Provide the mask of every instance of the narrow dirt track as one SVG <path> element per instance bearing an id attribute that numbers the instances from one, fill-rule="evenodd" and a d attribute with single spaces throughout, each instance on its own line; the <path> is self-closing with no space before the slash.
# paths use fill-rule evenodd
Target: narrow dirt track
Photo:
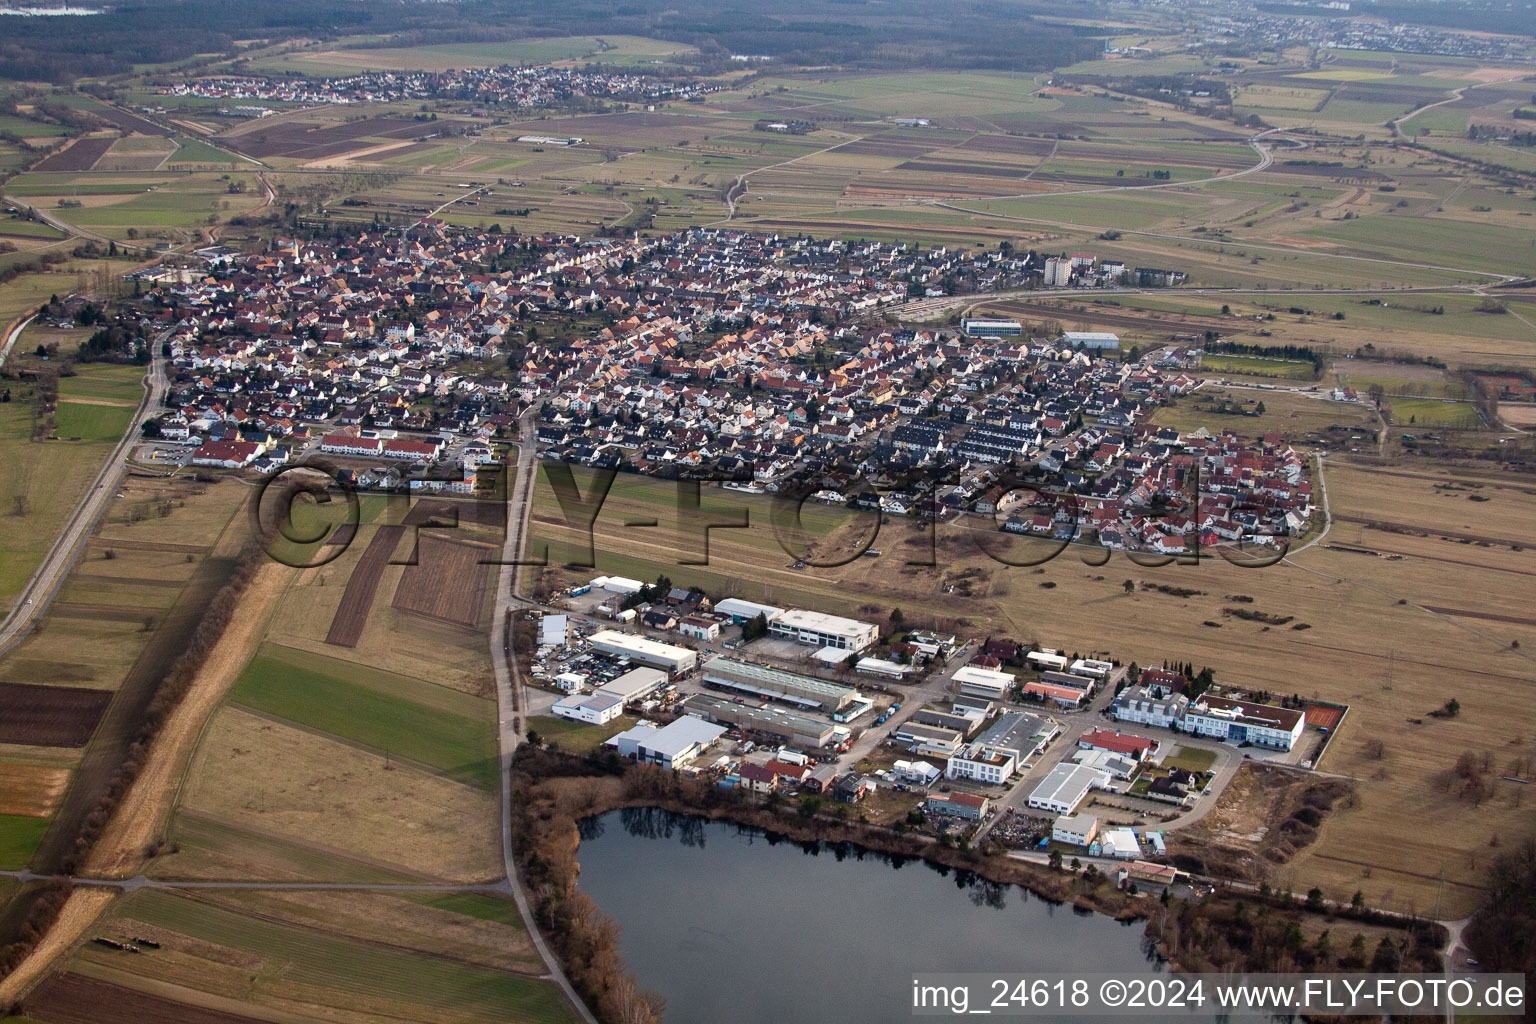
<path id="1" fill-rule="evenodd" d="M 204 726 L 258 647 L 277 600 L 290 582 L 294 570 L 274 562 L 266 562 L 259 568 L 242 595 L 234 615 L 181 702 L 177 705 L 151 748 L 148 761 L 93 850 L 82 873 L 103 877 L 127 877 L 141 870 L 145 849 L 159 834 L 174 801 Z"/>
<path id="2" fill-rule="evenodd" d="M 44 976 L 57 958 L 73 945 L 96 920 L 116 895 L 112 892 L 99 889 L 78 889 L 69 896 L 57 920 L 37 947 L 13 972 L 0 979 L 0 1005 L 9 1005 Z"/>

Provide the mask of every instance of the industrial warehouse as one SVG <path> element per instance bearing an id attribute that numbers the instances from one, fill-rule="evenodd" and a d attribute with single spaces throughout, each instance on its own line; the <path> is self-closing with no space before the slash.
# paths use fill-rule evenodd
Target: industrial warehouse
<path id="1" fill-rule="evenodd" d="M 812 678 L 783 670 L 716 656 L 704 664 L 703 682 L 708 687 L 791 704 L 803 708 L 833 713 L 842 711 L 858 698 L 854 688 Z"/>
<path id="2" fill-rule="evenodd" d="M 836 732 L 835 726 L 798 715 L 703 695 L 694 695 L 684 703 L 684 712 L 722 724 L 770 736 L 783 743 L 814 749 L 825 746 L 831 742 Z"/>

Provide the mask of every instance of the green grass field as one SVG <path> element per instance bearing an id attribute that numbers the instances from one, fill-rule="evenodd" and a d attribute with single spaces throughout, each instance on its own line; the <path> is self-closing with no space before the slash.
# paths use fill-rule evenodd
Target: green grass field
<path id="1" fill-rule="evenodd" d="M 1219 373 L 1231 373 L 1299 380 L 1311 380 L 1313 376 L 1313 363 L 1239 355 L 1207 354 L 1202 357 L 1201 366 L 1205 371 Z"/>
<path id="2" fill-rule="evenodd" d="M 464 776 L 486 790 L 495 787 L 497 770 L 493 703 L 426 682 L 269 644 L 253 659 L 232 690 L 229 699 L 236 704 L 432 767 Z"/>
<path id="3" fill-rule="evenodd" d="M 1203 772 L 1210 769 L 1217 757 L 1213 751 L 1181 745 L 1176 748 L 1172 754 L 1164 758 L 1161 765 L 1166 768 L 1180 768 L 1195 772 Z"/>
<path id="4" fill-rule="evenodd" d="M 558 745 L 560 749 L 578 753 L 587 753 L 597 749 L 607 739 L 635 725 L 637 720 L 631 716 L 623 716 L 603 725 L 588 724 L 548 715 L 531 716 L 528 721 L 529 730 L 537 732 L 542 741 Z"/>
<path id="5" fill-rule="evenodd" d="M 16 237 L 57 240 L 67 237 L 64 233 L 48 225 L 38 221 L 28 221 L 20 217 L 12 217 L 0 218 L 0 235 Z"/>
<path id="6" fill-rule="evenodd" d="M 1475 406 L 1468 402 L 1444 401 L 1431 398 L 1395 398 L 1386 399 L 1390 406 L 1390 416 L 1392 424 L 1399 427 L 1417 426 L 1468 429 L 1478 429 L 1484 426 Z"/>
<path id="7" fill-rule="evenodd" d="M 72 440 L 116 440 L 122 437 L 134 414 L 134 408 L 88 404 L 61 399 L 55 415 L 57 433 L 60 438 Z"/>
<path id="8" fill-rule="evenodd" d="M 192 165 L 204 165 L 219 166 L 250 165 L 250 161 L 223 151 L 200 140 L 186 137 L 177 137 L 178 147 L 165 161 L 165 166 Z"/>
<path id="9" fill-rule="evenodd" d="M 249 976 L 249 996 L 256 1004 L 296 986 L 311 993 L 335 994 L 348 1004 L 359 1000 L 385 1004 L 402 1019 L 412 1019 L 411 1007 L 464 1015 L 469 1020 L 515 1020 L 538 1024 L 558 1024 L 572 1019 L 557 987 L 540 979 L 421 954 L 406 949 L 343 938 L 301 926 L 250 915 L 168 892 L 140 891 L 116 907 L 114 919 L 151 925 L 255 959 L 261 968 L 242 971 Z M 145 957 L 133 967 L 147 976 L 197 986 L 201 970 L 220 975 L 230 972 L 228 964 L 198 959 L 188 962 Z M 100 954 L 89 948 L 80 954 L 89 961 Z"/>
<path id="10" fill-rule="evenodd" d="M 415 894 L 403 894 L 403 897 L 424 906 L 481 920 L 490 921 L 525 931 L 525 926 L 514 902 L 509 899 L 481 893 L 419 893 Z"/>
<path id="11" fill-rule="evenodd" d="M 0 870 L 19 870 L 24 867 L 49 826 L 51 819 L 11 815 L 0 815 Z"/>
<path id="12" fill-rule="evenodd" d="M 80 442 L 33 440 L 36 420 L 33 386 L 21 381 L 7 383 L 13 400 L 0 404 L 0 514 L 4 528 L 0 530 L 0 609 L 7 608 L 56 537 L 60 525 L 77 504 L 130 420 L 135 407 L 69 402 L 70 397 L 137 403 L 143 389 L 131 379 L 142 376 L 142 368 L 86 365 L 77 376 L 60 378 L 61 399 L 55 414 L 57 437 L 82 437 Z M 47 367 L 29 353 L 43 336 L 30 327 L 18 341 L 7 366 L 15 368 Z M 47 287 L 52 275 L 20 279 Z"/>

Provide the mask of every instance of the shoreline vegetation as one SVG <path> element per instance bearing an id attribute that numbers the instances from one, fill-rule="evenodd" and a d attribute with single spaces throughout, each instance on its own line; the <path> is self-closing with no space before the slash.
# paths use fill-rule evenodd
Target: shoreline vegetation
<path id="1" fill-rule="evenodd" d="M 572 982 L 598 1018 L 610 1024 L 656 1024 L 664 1019 L 665 999 L 640 989 L 620 954 L 620 928 L 579 888 L 581 821 L 609 812 L 647 809 L 708 822 L 724 822 L 761 831 L 770 839 L 925 862 L 939 872 L 970 875 L 977 884 L 1018 885 L 1040 898 L 1125 921 L 1146 920 L 1145 949 L 1180 971 L 1419 970 L 1439 971 L 1447 932 L 1439 923 L 1370 910 L 1362 902 L 1326 904 L 1314 890 L 1302 903 L 1295 894 L 1261 888 L 1255 892 L 1218 891 L 1198 899 L 1161 899 L 1117 889 L 1112 878 L 1092 866 L 1080 872 L 1035 865 L 1009 858 L 1002 846 L 948 844 L 847 818 L 858 809 L 837 804 L 832 815 L 806 814 L 789 802 L 778 804 L 688 778 L 654 766 L 632 764 L 612 754 L 583 757 L 529 744 L 520 748 L 513 766 L 513 851 L 537 921 L 564 964 Z"/>

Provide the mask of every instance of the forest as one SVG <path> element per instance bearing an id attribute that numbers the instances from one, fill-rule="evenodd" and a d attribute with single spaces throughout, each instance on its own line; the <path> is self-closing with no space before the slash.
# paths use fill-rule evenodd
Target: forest
<path id="1" fill-rule="evenodd" d="M 80 78 L 126 73 L 136 65 L 170 63 L 203 54 L 234 55 L 244 47 L 298 39 L 332 40 L 367 34 L 370 46 L 391 47 L 587 34 L 630 34 L 686 42 L 699 47 L 698 71 L 719 70 L 737 53 L 764 56 L 804 65 L 836 64 L 855 67 L 909 67 L 915 62 L 937 67 L 1045 70 L 1088 57 L 1102 47 L 1095 30 L 1049 24 L 1031 18 L 1032 6 L 988 0 L 955 0 L 897 8 L 864 0 L 789 0 L 770 9 L 746 0 L 631 0 L 618 6 L 599 0 L 550 5 L 524 0 L 462 0 L 446 18 L 443 3 L 361 4 L 331 0 L 315 3 L 273 0 L 259 4 L 231 4 L 221 0 L 138 0 L 78 18 L 9 18 L 0 48 L 0 79 L 69 84 Z"/>

